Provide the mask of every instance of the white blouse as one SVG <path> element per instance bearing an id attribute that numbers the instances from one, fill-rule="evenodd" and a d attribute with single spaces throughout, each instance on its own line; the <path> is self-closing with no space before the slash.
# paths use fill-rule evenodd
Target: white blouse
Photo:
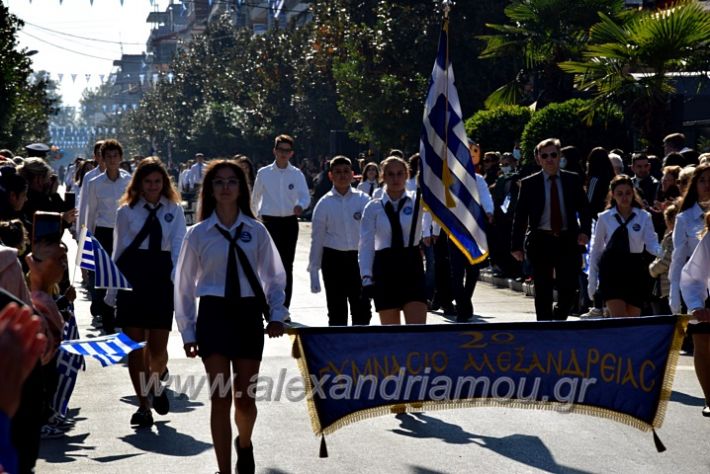
<path id="1" fill-rule="evenodd" d="M 361 191 L 371 198 L 374 198 L 376 192 L 380 187 L 377 181 L 365 181 L 357 184 L 357 190 Z M 370 189 L 372 189 L 372 196 L 370 193 Z"/>
<path id="2" fill-rule="evenodd" d="M 322 197 L 315 206 L 312 217 L 312 224 L 311 245 L 309 263 L 309 271 L 319 270 L 321 266 L 323 248 L 327 247 L 338 251 L 357 251 L 359 243 L 360 225 L 365 207 L 370 200 L 366 193 L 349 188 L 344 196 L 333 188 Z"/>
<path id="3" fill-rule="evenodd" d="M 196 342 L 195 332 L 197 316 L 196 298 L 209 295 L 221 297 L 225 296 L 225 287 L 229 246 L 229 241 L 215 228 L 218 224 L 232 234 L 240 224 L 244 224 L 238 245 L 244 251 L 262 286 L 269 307 L 272 321 L 284 321 L 289 314 L 288 310 L 284 305 L 285 297 L 286 275 L 280 256 L 268 232 L 262 223 L 240 213 L 235 223 L 229 227 L 223 225 L 214 212 L 209 218 L 189 228 L 185 235 L 178 260 L 175 281 L 175 318 L 184 343 Z M 240 264 L 238 264 L 239 283 L 242 297 L 255 296 Z"/>
<path id="4" fill-rule="evenodd" d="M 678 314 L 681 310 L 681 299 L 680 280 L 683 267 L 693 252 L 699 241 L 698 236 L 704 227 L 704 212 L 697 203 L 694 206 L 678 214 L 676 220 L 672 236 L 673 244 L 673 249 L 669 274 L 670 287 L 669 300 L 669 304 L 673 313 Z"/>
<path id="5" fill-rule="evenodd" d="M 680 284 L 682 295 L 686 303 L 689 313 L 697 309 L 701 309 L 705 307 L 705 301 L 708 296 L 708 288 L 710 288 L 710 233 L 706 233 L 695 249 L 688 261 L 682 269 Z"/>
<path id="6" fill-rule="evenodd" d="M 598 279 L 598 270 L 599 261 L 607 245 L 615 231 L 621 226 L 615 217 L 618 213 L 617 208 L 611 208 L 599 214 L 590 245 L 589 268 L 589 292 L 594 293 L 597 287 Z M 629 238 L 629 248 L 631 253 L 641 253 L 645 250 L 658 257 L 662 254 L 662 248 L 657 238 L 650 213 L 640 208 L 633 208 L 635 216 L 629 220 L 627 226 Z"/>
<path id="7" fill-rule="evenodd" d="M 360 230 L 359 255 L 359 262 L 361 277 L 372 276 L 372 268 L 376 251 L 391 247 L 391 226 L 385 211 L 385 204 L 390 201 L 396 210 L 400 201 L 392 201 L 388 194 L 384 193 L 381 199 L 372 199 L 365 207 Z M 404 245 L 408 246 L 412 224 L 416 191 L 405 191 L 400 199 L 406 200 L 399 214 L 399 219 L 403 235 Z M 418 219 L 415 225 L 413 246 L 418 245 L 422 237 L 423 210 L 420 206 Z"/>

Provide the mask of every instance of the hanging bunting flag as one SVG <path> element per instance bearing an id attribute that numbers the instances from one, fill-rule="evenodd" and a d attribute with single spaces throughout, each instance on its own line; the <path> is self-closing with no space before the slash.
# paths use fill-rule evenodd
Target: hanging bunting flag
<path id="1" fill-rule="evenodd" d="M 107 106 L 108 105 L 104 104 L 102 106 L 103 111 L 105 112 L 107 110 Z"/>
<path id="2" fill-rule="evenodd" d="M 77 74 L 71 74 L 72 82 L 75 83 L 76 77 L 79 75 Z"/>
<path id="3" fill-rule="evenodd" d="M 91 5 L 92 7 L 93 5 L 93 1 L 95 0 L 89 0 Z"/>
<path id="4" fill-rule="evenodd" d="M 105 75 L 106 74 L 100 74 L 99 77 L 102 85 L 104 83 Z"/>
<path id="5" fill-rule="evenodd" d="M 139 74 L 140 83 L 143 84 L 144 84 L 145 80 L 145 74 Z"/>
<path id="6" fill-rule="evenodd" d="M 60 83 L 62 82 L 64 75 L 63 73 L 58 73 L 58 78 Z"/>
<path id="7" fill-rule="evenodd" d="M 173 82 L 174 74 L 171 72 L 167 74 L 168 80 L 171 84 Z"/>
<path id="8" fill-rule="evenodd" d="M 132 105 L 133 110 L 136 110 L 138 108 L 138 104 L 135 103 L 133 104 Z"/>
<path id="9" fill-rule="evenodd" d="M 152 79 L 153 83 L 156 83 L 158 80 L 158 75 L 157 73 L 152 75 Z"/>
<path id="10" fill-rule="evenodd" d="M 89 82 L 91 78 L 91 74 L 85 74 L 85 78 L 87 83 Z"/>

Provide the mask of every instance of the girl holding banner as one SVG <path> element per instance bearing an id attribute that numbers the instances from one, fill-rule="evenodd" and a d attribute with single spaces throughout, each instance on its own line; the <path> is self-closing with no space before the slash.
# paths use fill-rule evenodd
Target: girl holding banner
<path id="1" fill-rule="evenodd" d="M 383 196 L 370 201 L 364 209 L 361 226 L 359 248 L 359 263 L 363 289 L 373 297 L 382 324 L 400 324 L 400 310 L 404 313 L 405 324 L 425 324 L 427 311 L 424 270 L 419 246 L 422 224 L 418 192 L 405 190 L 409 169 L 406 162 L 398 157 L 390 156 L 381 163 L 385 186 Z"/>
<path id="2" fill-rule="evenodd" d="M 263 315 L 269 320 L 266 330 L 270 337 L 282 336 L 288 311 L 284 305 L 285 298 L 286 274 L 277 249 L 264 225 L 255 218 L 250 206 L 250 190 L 244 171 L 232 160 L 214 160 L 207 166 L 200 193 L 198 223 L 187 231 L 179 256 L 175 281 L 175 317 L 183 339 L 186 356 L 193 358 L 199 355 L 202 359 L 211 387 L 211 431 L 220 472 L 230 472 L 232 428 L 230 418 L 233 395 L 236 404 L 235 419 L 239 435 L 235 441 L 238 458 L 236 471 L 240 473 L 254 473 L 255 467 L 251 438 L 257 414 L 253 391 L 248 386 L 258 376 L 264 343 Z M 199 311 L 195 302 L 199 296 Z M 231 391 L 220 388 L 231 386 Z"/>
<path id="3" fill-rule="evenodd" d="M 625 175 L 618 175 L 611 180 L 609 200 L 606 211 L 599 214 L 590 245 L 590 252 L 588 294 L 591 300 L 598 290 L 606 304 L 612 317 L 640 316 L 643 303 L 648 299 L 650 274 L 643 257 L 644 249 L 656 256 L 661 256 L 662 250 L 655 233 L 651 216 L 647 211 L 643 210 L 642 203 L 631 179 Z"/>
<path id="4" fill-rule="evenodd" d="M 159 414 L 164 415 L 169 411 L 169 402 L 166 391 L 160 387 L 158 379 L 167 369 L 167 344 L 173 316 L 173 281 L 174 268 L 186 229 L 185 218 L 178 194 L 172 184 L 163 163 L 156 157 L 149 157 L 140 162 L 120 201 L 113 238 L 113 259 L 132 287 L 132 291 L 122 291 L 108 290 L 105 303 L 117 306 L 117 325 L 123 329 L 124 333 L 136 342 L 147 342 L 145 348 L 131 352 L 128 357 L 129 374 L 140 406 L 131 419 L 131 425 L 151 426 L 153 422 L 151 407 Z"/>

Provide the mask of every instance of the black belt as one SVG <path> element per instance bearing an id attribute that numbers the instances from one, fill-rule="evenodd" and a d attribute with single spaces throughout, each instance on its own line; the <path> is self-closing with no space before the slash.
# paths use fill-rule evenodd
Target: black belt
<path id="1" fill-rule="evenodd" d="M 261 215 L 262 221 L 267 221 L 267 220 L 271 221 L 280 220 L 288 220 L 297 219 L 297 215 L 285 216 L 277 216 Z"/>

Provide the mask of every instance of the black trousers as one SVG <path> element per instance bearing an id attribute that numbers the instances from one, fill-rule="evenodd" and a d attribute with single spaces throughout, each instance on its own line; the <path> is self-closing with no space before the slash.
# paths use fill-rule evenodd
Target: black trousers
<path id="1" fill-rule="evenodd" d="M 450 261 L 448 237 L 443 230 L 438 237 L 434 245 L 435 277 L 436 284 L 435 297 L 441 307 L 445 308 L 452 305 L 454 298 L 452 290 L 452 279 Z"/>
<path id="2" fill-rule="evenodd" d="M 102 322 L 105 332 L 112 332 L 115 328 L 115 309 L 104 302 L 104 298 L 106 294 L 106 289 L 96 289 L 94 293 L 95 298 L 92 302 L 92 307 L 96 309 L 96 313 L 92 310 L 92 314 L 100 314 L 102 318 Z M 94 235 L 106 252 L 111 255 L 113 248 L 113 228 L 103 227 L 96 227 Z"/>
<path id="3" fill-rule="evenodd" d="M 535 292 L 535 308 L 538 321 L 561 320 L 566 320 L 575 301 L 578 288 L 578 274 L 581 267 L 581 254 L 576 241 L 577 237 L 564 232 L 558 237 L 544 231 L 535 231 L 528 236 L 528 257 L 532 266 Z M 553 309 L 553 291 L 555 287 L 558 293 L 557 304 Z"/>
<path id="4" fill-rule="evenodd" d="M 295 216 L 280 217 L 268 216 L 262 216 L 262 220 L 269 233 L 274 241 L 275 245 L 279 252 L 287 277 L 285 306 L 289 308 L 292 294 L 293 276 L 293 262 L 294 262 L 299 229 L 297 217 Z"/>
<path id="5" fill-rule="evenodd" d="M 324 247 L 321 267 L 325 289 L 328 310 L 329 326 L 347 326 L 348 304 L 349 304 L 353 325 L 369 325 L 371 317 L 371 307 L 369 298 L 362 295 L 361 281 L 359 268 L 357 251 L 340 251 Z"/>
<path id="6" fill-rule="evenodd" d="M 33 472 L 39 452 L 40 438 L 40 430 L 45 421 L 46 407 L 46 396 L 44 374 L 41 364 L 37 364 L 23 384 L 19 408 L 11 421 L 11 439 L 18 455 L 19 473 L 23 474 Z"/>
<path id="7" fill-rule="evenodd" d="M 449 241 L 449 247 L 451 271 L 451 284 L 454 298 L 456 302 L 457 318 L 460 320 L 469 320 L 473 315 L 473 310 L 472 297 L 478 280 L 480 275 L 480 267 L 476 264 L 470 264 L 467 258 L 458 248 L 455 244 Z"/>

